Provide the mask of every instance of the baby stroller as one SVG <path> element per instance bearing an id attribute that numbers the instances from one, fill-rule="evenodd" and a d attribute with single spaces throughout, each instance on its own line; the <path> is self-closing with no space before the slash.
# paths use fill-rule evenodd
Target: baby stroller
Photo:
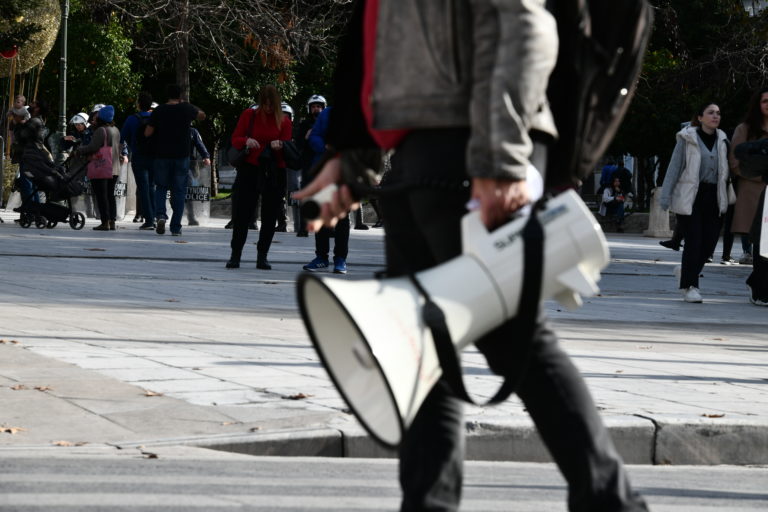
<path id="1" fill-rule="evenodd" d="M 32 182 L 32 191 L 26 194 L 22 193 L 22 205 L 14 210 L 21 213 L 20 225 L 26 229 L 34 223 L 38 229 L 55 227 L 59 222 L 68 222 L 72 229 L 79 230 L 85 226 L 85 215 L 73 209 L 73 199 L 85 191 L 85 180 L 87 162 L 84 158 L 71 156 L 60 166 L 56 166 L 51 160 L 48 151 L 37 144 L 30 144 L 25 148 L 22 160 L 22 174 Z M 33 199 L 37 192 L 45 192 L 46 202 L 37 202 Z M 17 177 L 16 189 L 23 190 L 19 183 Z"/>

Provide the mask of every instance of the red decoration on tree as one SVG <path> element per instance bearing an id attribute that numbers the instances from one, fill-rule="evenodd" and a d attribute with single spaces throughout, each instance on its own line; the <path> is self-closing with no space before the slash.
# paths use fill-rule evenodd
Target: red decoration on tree
<path id="1" fill-rule="evenodd" d="M 18 51 L 18 46 L 14 45 L 11 49 L 5 51 L 1 51 L 0 54 L 3 58 L 9 59 L 13 58 L 17 55 Z"/>

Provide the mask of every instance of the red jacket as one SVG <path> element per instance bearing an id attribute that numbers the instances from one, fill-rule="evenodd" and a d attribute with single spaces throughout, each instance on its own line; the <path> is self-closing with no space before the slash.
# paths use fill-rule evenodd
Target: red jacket
<path id="1" fill-rule="evenodd" d="M 277 127 L 274 115 L 261 115 L 257 109 L 248 108 L 241 114 L 236 127 L 232 134 L 231 139 L 232 146 L 241 150 L 245 145 L 247 138 L 255 139 L 259 144 L 259 148 L 250 150 L 246 161 L 253 165 L 258 165 L 258 159 L 265 148 L 269 147 L 271 141 L 277 140 L 290 141 L 292 132 L 292 124 L 288 116 L 283 116 L 283 121 L 280 127 Z M 281 149 L 273 152 L 276 157 L 277 167 L 286 168 Z"/>

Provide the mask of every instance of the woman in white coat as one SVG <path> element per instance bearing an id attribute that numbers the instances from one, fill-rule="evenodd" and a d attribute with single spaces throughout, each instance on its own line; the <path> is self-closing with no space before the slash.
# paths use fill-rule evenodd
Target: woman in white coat
<path id="1" fill-rule="evenodd" d="M 706 261 L 713 252 L 718 240 L 723 218 L 728 206 L 727 181 L 729 172 L 728 155 L 728 141 L 724 132 L 718 129 L 720 122 L 720 108 L 711 102 L 699 109 L 690 125 L 677 133 L 677 140 L 663 184 L 660 203 L 663 209 L 685 216 L 684 248 L 679 276 L 679 286 L 686 302 L 701 303 L 702 299 L 699 289 L 699 275 Z"/>

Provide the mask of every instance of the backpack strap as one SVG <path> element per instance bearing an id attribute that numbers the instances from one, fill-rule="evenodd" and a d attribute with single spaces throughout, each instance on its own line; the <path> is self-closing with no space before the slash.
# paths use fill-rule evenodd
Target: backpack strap
<path id="1" fill-rule="evenodd" d="M 445 379 L 456 396 L 469 403 L 476 405 L 490 405 L 504 401 L 514 392 L 523 378 L 532 350 L 534 332 L 536 328 L 540 301 L 543 270 L 544 233 L 536 212 L 543 205 L 544 199 L 534 205 L 528 221 L 522 231 L 524 270 L 517 317 L 523 322 L 518 339 L 508 341 L 520 344 L 521 351 L 525 347 L 526 354 L 523 369 L 515 380 L 512 375 L 504 375 L 504 381 L 492 398 L 483 404 L 478 404 L 469 395 L 463 380 L 461 364 L 446 323 L 444 313 L 432 299 L 412 272 L 407 275 L 425 300 L 422 310 L 422 317 L 425 323 L 430 329 L 437 354 Z"/>

